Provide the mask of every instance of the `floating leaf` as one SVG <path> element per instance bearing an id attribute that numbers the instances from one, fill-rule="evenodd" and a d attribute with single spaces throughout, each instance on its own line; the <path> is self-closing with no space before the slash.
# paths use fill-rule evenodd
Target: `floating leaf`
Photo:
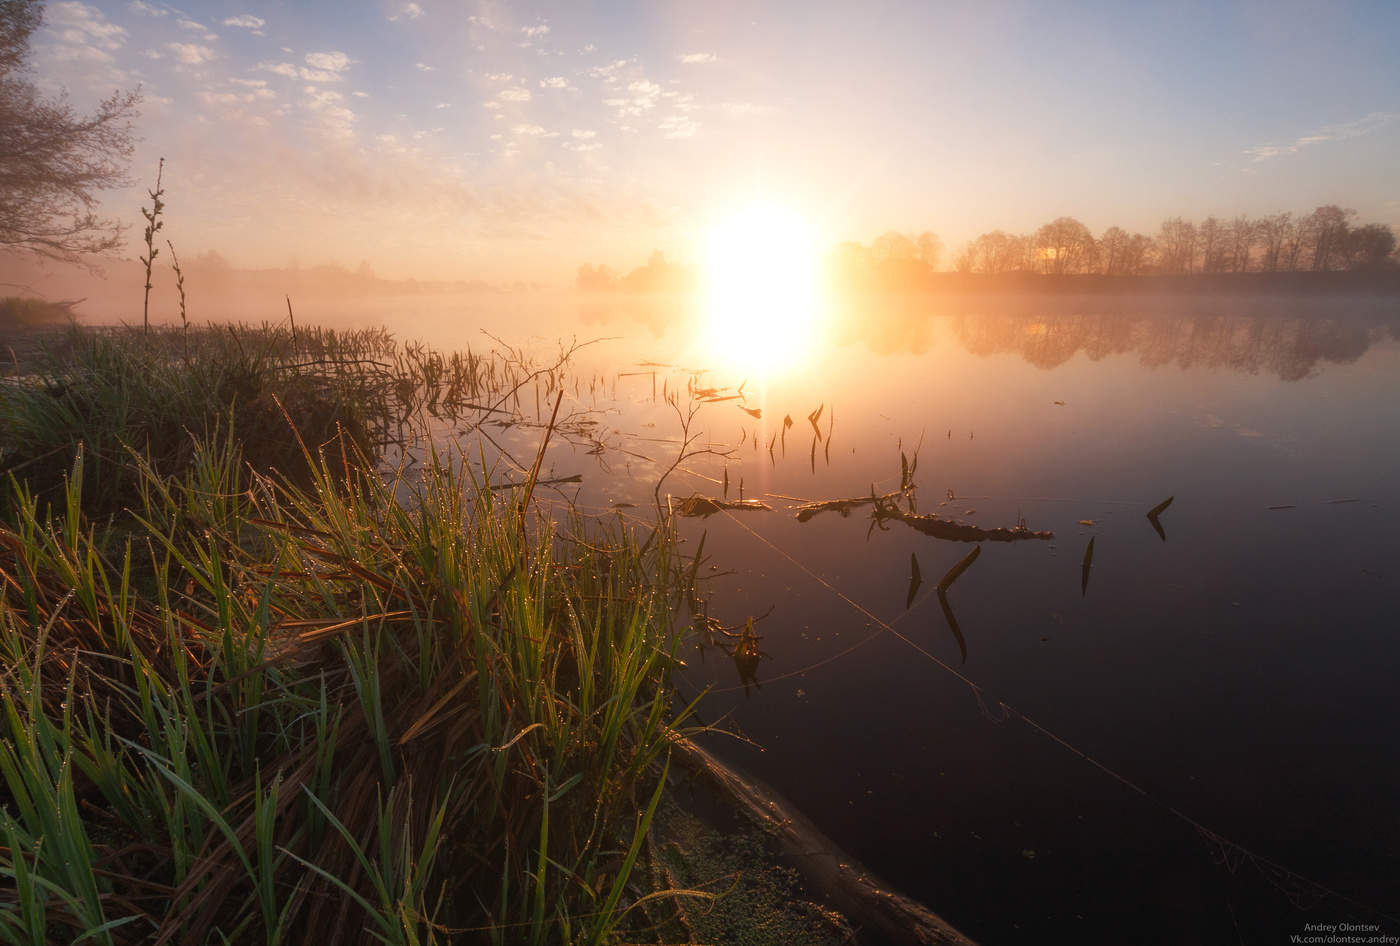
<path id="1" fill-rule="evenodd" d="M 911 552 L 911 577 L 906 602 L 906 609 L 910 608 L 922 581 L 919 565 L 915 554 Z"/>
<path id="2" fill-rule="evenodd" d="M 742 410 L 757 420 L 762 418 L 762 412 L 761 408 L 748 408 L 741 405 L 737 405 Z"/>

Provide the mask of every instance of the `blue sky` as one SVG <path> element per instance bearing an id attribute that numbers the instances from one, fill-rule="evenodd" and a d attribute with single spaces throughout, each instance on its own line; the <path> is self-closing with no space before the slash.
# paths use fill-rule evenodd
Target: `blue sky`
<path id="1" fill-rule="evenodd" d="M 215 249 L 239 265 L 369 261 L 382 275 L 566 281 L 581 261 L 636 265 L 656 246 L 681 259 L 695 255 L 707 220 L 753 198 L 784 204 L 811 220 L 825 239 L 871 239 L 884 229 L 935 230 L 951 248 L 987 229 L 1026 231 L 1065 213 L 1100 231 L 1113 224 L 1153 233 L 1166 216 L 1307 211 L 1324 202 L 1355 208 L 1361 220 L 1400 224 L 1400 3 L 1223 3 L 534 3 L 522 2 L 242 3 L 76 2 L 50 2 L 34 56 L 36 80 L 82 104 L 111 89 L 141 84 L 146 97 L 134 174 L 145 179 L 166 156 L 170 235 L 187 255 Z M 106 212 L 135 220 L 145 184 L 112 194 Z"/>

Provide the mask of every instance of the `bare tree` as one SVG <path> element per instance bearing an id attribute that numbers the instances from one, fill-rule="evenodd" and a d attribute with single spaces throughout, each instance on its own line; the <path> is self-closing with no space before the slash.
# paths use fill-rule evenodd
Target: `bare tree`
<path id="1" fill-rule="evenodd" d="M 1000 230 L 983 234 L 966 247 L 955 263 L 959 271 L 992 274 L 999 274 L 1021 270 L 1026 266 L 1027 242 L 1024 238 L 1008 234 Z"/>
<path id="2" fill-rule="evenodd" d="M 1241 214 L 1234 218 L 1228 229 L 1230 241 L 1229 267 L 1232 272 L 1244 272 L 1248 270 L 1251 253 L 1258 231 L 1258 226 L 1245 215 Z"/>
<path id="3" fill-rule="evenodd" d="M 1168 273 L 1189 273 L 1193 271 L 1198 241 L 1197 231 L 1193 224 L 1178 217 L 1163 222 L 1158 241 L 1158 248 L 1162 271 Z"/>
<path id="4" fill-rule="evenodd" d="M 1079 273 L 1091 268 L 1096 248 L 1091 233 L 1083 223 L 1072 217 L 1060 217 L 1040 228 L 1036 233 L 1035 244 L 1037 255 L 1045 272 L 1056 274 Z"/>
<path id="5" fill-rule="evenodd" d="M 1301 270 L 1301 256 L 1306 242 L 1307 230 L 1304 220 L 1293 218 L 1291 214 L 1285 214 L 1285 224 L 1282 239 L 1280 266 L 1284 271 L 1294 272 Z"/>
<path id="6" fill-rule="evenodd" d="M 1197 229 L 1202 260 L 1202 272 L 1211 273 L 1223 272 L 1225 268 L 1226 229 L 1217 218 L 1211 215 Z"/>
<path id="7" fill-rule="evenodd" d="M 1388 257 L 1396 250 L 1397 240 L 1390 227 L 1379 224 L 1369 224 L 1364 226 L 1350 230 L 1346 237 L 1343 253 L 1347 268 L 1353 270 L 1370 270 L 1384 268 Z"/>
<path id="8" fill-rule="evenodd" d="M 1278 270 L 1282 261 L 1284 243 L 1292 223 L 1292 213 L 1281 213 L 1262 218 L 1257 225 L 1258 239 L 1263 252 L 1260 261 L 1260 270 L 1267 272 L 1274 272 Z"/>
<path id="9" fill-rule="evenodd" d="M 27 77 L 28 42 L 42 20 L 41 0 L 0 0 L 0 248 L 31 252 L 60 260 L 79 261 L 88 254 L 109 252 L 119 246 L 121 227 L 116 221 L 97 217 L 97 193 L 127 183 L 125 165 L 132 151 L 131 123 L 137 112 L 140 91 L 116 91 L 87 116 L 77 113 L 65 98 L 44 100 Z"/>
<path id="10" fill-rule="evenodd" d="M 943 250 L 943 242 L 936 234 L 930 231 L 923 231 L 915 240 L 918 259 L 931 271 L 936 270 Z"/>
<path id="11" fill-rule="evenodd" d="M 1120 227 L 1114 226 L 1107 229 L 1098 242 L 1098 264 L 1103 273 L 1109 275 L 1120 275 L 1126 272 L 1125 263 L 1132 237 Z"/>
<path id="12" fill-rule="evenodd" d="M 872 254 L 875 261 L 881 263 L 889 261 L 896 262 L 918 259 L 919 249 L 915 241 L 901 233 L 894 231 L 887 231 L 876 238 L 872 245 Z"/>
<path id="13" fill-rule="evenodd" d="M 1345 263 L 1344 247 L 1346 243 L 1350 220 L 1356 212 L 1345 210 L 1335 205 L 1325 205 L 1317 208 L 1306 220 L 1306 241 L 1312 251 L 1311 268 L 1315 271 L 1326 271 L 1342 267 Z"/>

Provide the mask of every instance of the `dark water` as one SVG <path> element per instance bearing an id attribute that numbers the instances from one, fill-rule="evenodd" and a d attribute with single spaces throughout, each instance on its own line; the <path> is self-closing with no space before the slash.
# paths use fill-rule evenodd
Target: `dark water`
<path id="1" fill-rule="evenodd" d="M 874 872 L 983 942 L 1284 943 L 1307 923 L 1371 923 L 1400 936 L 1400 684 L 1400 317 L 1380 301 L 1052 304 L 1021 300 L 973 311 L 865 307 L 783 377 L 745 386 L 758 422 L 728 402 L 707 405 L 696 425 L 738 453 L 726 463 L 698 458 L 665 485 L 672 495 L 718 494 L 725 465 L 731 490 L 773 504 L 774 512 L 718 514 L 685 527 L 722 573 L 708 585 L 711 614 L 732 625 L 763 613 L 759 687 L 742 687 L 734 664 L 716 649 L 692 655 L 687 690 L 712 686 L 700 713 L 745 737 L 710 739 L 723 755 L 777 787 Z M 947 595 L 966 647 L 966 660 L 932 588 L 972 546 L 925 536 L 897 521 L 873 526 L 868 508 L 796 521 L 793 501 L 857 496 L 899 487 L 901 451 L 914 458 L 919 510 L 993 526 L 1054 530 L 1053 541 L 990 543 Z M 631 376 L 618 385 L 631 420 L 666 430 L 668 409 L 650 403 L 650 380 Z M 641 351 L 656 361 L 693 364 L 677 340 L 642 333 Z M 911 553 L 917 557 L 924 582 L 907 610 Z M 796 420 L 771 458 L 766 446 L 787 414 Z M 1159 536 L 1145 513 L 1171 495 Z M 739 383 L 719 365 L 699 383 Z M 825 404 L 815 454 L 809 412 Z M 636 439 L 629 449 L 665 458 L 660 445 Z M 1096 544 L 1086 589 L 1082 564 L 1091 537 Z M 583 457 L 552 454 L 561 472 Z"/>

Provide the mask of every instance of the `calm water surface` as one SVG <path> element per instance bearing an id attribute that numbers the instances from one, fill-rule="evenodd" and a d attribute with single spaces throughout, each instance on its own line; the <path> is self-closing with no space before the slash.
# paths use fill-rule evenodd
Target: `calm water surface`
<path id="1" fill-rule="evenodd" d="M 547 459 L 555 474 L 584 473 L 576 500 L 591 509 L 649 501 L 655 480 L 676 456 L 677 414 L 661 395 L 694 386 L 744 388 L 745 400 L 704 404 L 690 431 L 729 458 L 696 457 L 664 483 L 672 497 L 740 491 L 775 508 L 686 521 L 691 551 L 704 533 L 709 613 L 730 625 L 763 613 L 759 686 L 743 687 L 733 662 L 715 648 L 690 654 L 683 689 L 706 695 L 700 713 L 744 737 L 709 739 L 720 753 L 788 795 L 838 843 L 887 880 L 982 942 L 1276 943 L 1312 923 L 1367 922 L 1400 936 L 1400 650 L 1400 306 L 1377 300 L 1079 300 L 859 303 L 819 339 L 793 338 L 792 353 L 750 352 L 743 338 L 706 339 L 702 320 L 663 305 L 558 296 L 458 305 L 409 300 L 387 310 L 396 332 L 446 346 L 483 343 L 482 326 L 513 342 L 613 336 L 580 354 L 581 403 L 604 411 L 592 440 L 556 441 Z M 916 463 L 918 509 L 983 525 L 1054 530 L 1054 540 L 987 544 L 947 597 L 967 648 L 965 660 L 933 586 L 972 546 L 928 537 L 898 522 L 873 525 L 867 508 L 796 521 L 796 504 L 898 489 L 902 452 Z M 538 429 L 499 433 L 515 455 L 532 456 Z M 380 315 L 326 311 L 310 317 L 365 325 L 385 321 Z M 1145 513 L 1171 495 L 1158 535 Z M 906 609 L 913 554 L 924 582 Z M 1086 588 L 1081 564 L 1090 538 L 1096 545 Z M 819 441 L 806 417 L 822 404 Z"/>
<path id="2" fill-rule="evenodd" d="M 716 687 L 701 708 L 748 740 L 713 740 L 725 755 L 780 789 L 869 867 L 983 942 L 1280 942 L 1309 922 L 1378 922 L 1393 935 L 1400 926 L 1250 859 L 1257 854 L 1392 916 L 1400 912 L 1400 503 L 1400 321 L 1383 305 L 1360 301 L 1303 307 L 1238 301 L 1109 307 L 1060 301 L 955 312 L 869 307 L 802 365 L 749 397 L 761 423 L 726 402 L 706 407 L 707 428 L 739 451 L 727 475 L 776 511 L 713 516 L 687 525 L 726 576 L 712 583 L 711 611 L 729 624 L 763 613 L 761 689 L 739 687 L 735 667 L 714 650 L 692 661 L 689 688 Z M 785 498 L 830 499 L 898 488 L 901 450 L 914 457 L 920 509 L 981 524 L 1054 530 L 1053 542 L 990 543 L 947 596 L 967 646 L 965 663 L 932 586 L 970 547 L 925 536 L 896 521 L 874 529 L 867 510 L 796 521 Z M 813 467 L 811 410 L 835 411 L 829 453 L 825 412 Z M 911 554 L 917 556 L 925 582 L 907 610 Z M 681 478 L 668 491 L 718 493 L 713 482 Z M 796 419 L 773 458 L 766 446 L 785 414 Z M 1144 513 L 1171 495 L 1160 538 Z M 676 362 L 677 348 L 657 339 L 652 360 Z M 1096 542 L 1087 590 L 1082 588 L 1084 551 Z"/>

